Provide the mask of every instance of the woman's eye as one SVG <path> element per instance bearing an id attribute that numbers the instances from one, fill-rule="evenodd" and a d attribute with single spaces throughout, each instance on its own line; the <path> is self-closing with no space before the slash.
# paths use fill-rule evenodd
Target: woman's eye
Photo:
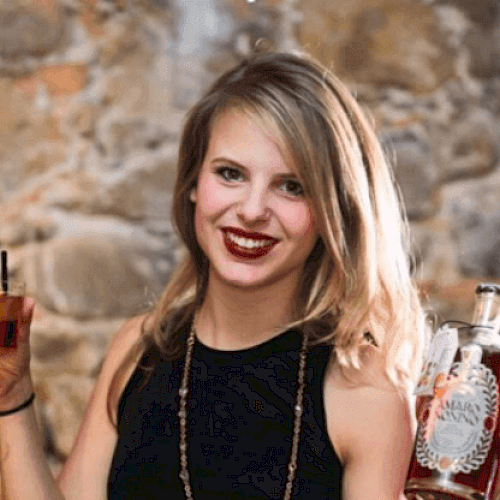
<path id="1" fill-rule="evenodd" d="M 221 167 L 217 168 L 216 173 L 226 181 L 236 181 L 241 180 L 242 176 L 241 172 L 237 169 L 232 167 L 223 166 L 225 167 Z"/>
<path id="2" fill-rule="evenodd" d="M 290 194 L 294 196 L 300 196 L 304 194 L 304 190 L 302 186 L 298 181 L 294 180 L 287 180 L 282 183 L 283 190 Z"/>

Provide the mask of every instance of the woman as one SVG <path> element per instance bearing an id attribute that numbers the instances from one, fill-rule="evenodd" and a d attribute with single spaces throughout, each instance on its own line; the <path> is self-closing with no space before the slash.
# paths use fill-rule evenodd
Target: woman
<path id="1" fill-rule="evenodd" d="M 45 463 L 32 407 L 23 405 L 30 395 L 28 330 L 33 303 L 28 300 L 17 353 L 2 352 L 0 410 L 23 408 L 0 418 L 2 485 L 7 499 L 119 500 L 145 498 L 304 498 L 401 500 L 415 429 L 409 389 L 419 370 L 424 336 L 424 316 L 409 271 L 406 225 L 387 163 L 371 126 L 345 87 L 327 70 L 310 57 L 287 54 L 269 54 L 252 57 L 221 77 L 189 114 L 182 136 L 173 211 L 177 227 L 187 252 L 154 311 L 126 323 L 115 336 L 90 401 L 76 443 L 56 483 Z"/>

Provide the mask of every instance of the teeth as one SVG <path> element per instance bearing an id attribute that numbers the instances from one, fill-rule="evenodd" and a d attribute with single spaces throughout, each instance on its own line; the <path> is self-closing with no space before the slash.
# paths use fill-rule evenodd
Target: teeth
<path id="1" fill-rule="evenodd" d="M 239 237 L 230 232 L 226 232 L 227 235 L 231 241 L 235 243 L 239 246 L 249 249 L 260 248 L 271 245 L 274 242 L 271 240 L 256 240 L 245 238 Z"/>

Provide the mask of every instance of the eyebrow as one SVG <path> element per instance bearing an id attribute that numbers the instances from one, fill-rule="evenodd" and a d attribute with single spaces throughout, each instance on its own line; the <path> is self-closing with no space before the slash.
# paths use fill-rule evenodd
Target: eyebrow
<path id="1" fill-rule="evenodd" d="M 242 164 L 241 164 L 236 161 L 226 157 L 217 157 L 212 159 L 210 163 L 227 163 L 240 169 L 246 172 L 248 172 L 249 169 Z M 295 179 L 299 180 L 298 175 L 291 171 L 286 173 L 278 173 L 273 177 L 280 179 Z"/>

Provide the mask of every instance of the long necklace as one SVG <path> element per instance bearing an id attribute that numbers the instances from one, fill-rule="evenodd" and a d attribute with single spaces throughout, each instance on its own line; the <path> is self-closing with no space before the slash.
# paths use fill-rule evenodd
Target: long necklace
<path id="1" fill-rule="evenodd" d="M 185 494 L 187 500 L 194 500 L 193 493 L 190 482 L 190 475 L 188 465 L 188 446 L 187 431 L 188 409 L 189 380 L 191 369 L 196 333 L 193 320 L 193 324 L 188 337 L 186 352 L 180 388 L 178 392 L 179 396 L 179 409 L 178 413 L 179 421 L 179 437 L 180 471 L 179 476 L 182 482 Z M 287 469 L 287 480 L 285 490 L 283 496 L 283 500 L 290 500 L 296 473 L 299 444 L 303 410 L 303 396 L 305 385 L 306 359 L 308 339 L 306 335 L 302 335 L 302 339 L 299 354 L 299 366 L 297 378 L 295 402 L 294 405 L 294 419 L 292 445 L 290 456 Z"/>

